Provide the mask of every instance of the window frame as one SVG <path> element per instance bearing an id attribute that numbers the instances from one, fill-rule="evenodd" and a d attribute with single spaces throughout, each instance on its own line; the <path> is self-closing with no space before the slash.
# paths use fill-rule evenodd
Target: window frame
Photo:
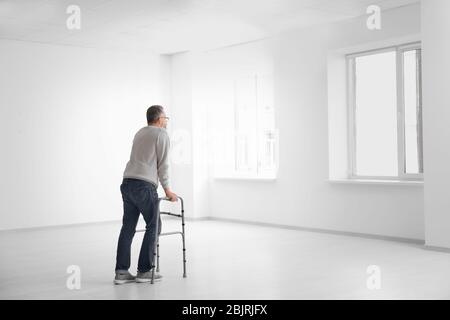
<path id="1" fill-rule="evenodd" d="M 378 180 L 423 181 L 423 173 L 414 174 L 406 173 L 406 164 L 405 160 L 406 156 L 405 143 L 405 116 L 404 85 L 404 52 L 412 50 L 420 50 L 419 63 L 420 68 L 419 72 L 417 89 L 419 114 L 418 124 L 420 129 L 418 133 L 419 137 L 418 152 L 419 170 L 423 168 L 423 127 L 422 118 L 423 114 L 422 93 L 422 62 L 421 41 L 359 52 L 346 55 L 346 68 L 348 119 L 348 179 Z M 355 59 L 359 57 L 387 52 L 396 52 L 397 98 L 397 134 L 398 156 L 398 176 L 369 176 L 356 174 L 356 122 L 355 118 L 356 110 L 356 76 Z"/>

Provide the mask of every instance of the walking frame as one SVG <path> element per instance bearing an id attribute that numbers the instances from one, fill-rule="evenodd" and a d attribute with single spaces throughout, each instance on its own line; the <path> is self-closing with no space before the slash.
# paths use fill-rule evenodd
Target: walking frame
<path id="1" fill-rule="evenodd" d="M 169 197 L 162 197 L 158 198 L 157 207 L 158 216 L 156 220 L 156 229 L 158 233 L 155 243 L 156 250 L 153 250 L 153 256 L 152 275 L 151 284 L 155 283 L 154 282 L 155 268 L 154 263 L 156 254 L 156 271 L 159 272 L 159 237 L 162 236 L 173 235 L 180 234 L 182 239 L 183 261 L 183 278 L 186 278 L 186 259 L 185 236 L 185 231 L 184 208 L 184 203 L 183 199 L 179 196 L 177 196 L 180 201 L 181 205 L 181 214 L 177 214 L 170 212 L 160 211 L 160 204 L 162 200 L 166 201 L 170 201 Z M 161 227 L 162 225 L 160 218 L 161 215 L 166 215 L 173 216 L 181 218 L 182 226 L 182 231 L 173 231 L 169 232 L 161 233 Z M 136 230 L 136 232 L 145 232 L 147 229 L 142 229 L 140 230 Z"/>

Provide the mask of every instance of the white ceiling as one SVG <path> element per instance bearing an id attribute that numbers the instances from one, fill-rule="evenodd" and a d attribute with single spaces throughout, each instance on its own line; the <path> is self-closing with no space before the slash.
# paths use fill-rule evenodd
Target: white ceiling
<path id="1" fill-rule="evenodd" d="M 196 49 L 210 49 L 260 39 L 286 30 L 345 19 L 365 14 L 367 7 L 372 4 L 378 4 L 383 10 L 419 2 L 421 0 L 0 0 L 0 38 L 68 45 L 91 47 L 146 49 L 159 53 L 171 53 Z M 67 13 L 66 8 L 72 4 L 77 4 L 81 9 L 81 30 L 69 30 L 66 26 Z"/>

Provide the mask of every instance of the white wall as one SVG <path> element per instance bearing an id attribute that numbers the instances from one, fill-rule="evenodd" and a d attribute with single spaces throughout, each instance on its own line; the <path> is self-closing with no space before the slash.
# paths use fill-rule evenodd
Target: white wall
<path id="1" fill-rule="evenodd" d="M 193 170 L 191 146 L 192 144 L 192 85 L 191 62 L 189 53 L 183 53 L 171 56 L 171 95 L 170 128 L 168 128 L 171 136 L 171 179 L 172 191 L 181 196 L 185 202 L 185 208 L 186 216 L 193 217 Z M 175 204 L 163 203 L 166 208 L 175 209 Z"/>
<path id="2" fill-rule="evenodd" d="M 276 121 L 280 136 L 278 177 L 276 181 L 259 181 L 210 179 L 210 209 L 213 217 L 354 232 L 417 239 L 424 239 L 423 206 L 423 188 L 415 186 L 345 185 L 329 184 L 328 179 L 328 128 L 327 63 L 330 52 L 343 48 L 367 44 L 382 43 L 390 39 L 405 39 L 420 33 L 420 6 L 414 5 L 383 13 L 383 27 L 381 31 L 367 31 L 365 17 L 336 24 L 295 31 L 262 41 L 203 53 L 198 63 L 193 69 L 208 80 L 199 90 L 205 92 L 203 104 L 208 104 L 210 127 L 214 128 L 221 123 L 226 123 L 233 107 L 228 80 L 239 74 L 267 68 L 274 70 Z"/>
<path id="3" fill-rule="evenodd" d="M 426 244 L 430 246 L 450 248 L 450 199 L 449 195 L 450 185 L 450 149 L 447 144 L 450 139 L 450 91 L 448 87 L 450 83 L 450 21 L 449 17 L 450 11 L 450 0 L 425 0 L 422 5 L 423 10 L 422 14 L 423 62 L 423 92 L 424 154 L 424 176 L 426 181 L 425 190 L 425 214 Z"/>
<path id="4" fill-rule="evenodd" d="M 0 40 L 0 136 L 2 149 L 0 163 L 2 174 L 0 212 L 0 229 L 8 229 L 114 220 L 120 220 L 122 216 L 122 202 L 119 188 L 126 163 L 129 157 L 133 136 L 138 129 L 146 125 L 145 113 L 148 106 L 156 103 L 167 104 L 169 97 L 169 58 L 144 54 L 108 51 L 93 49 Z"/>
<path id="5" fill-rule="evenodd" d="M 196 58 L 190 51 L 172 55 L 171 60 L 171 104 L 172 118 L 170 130 L 172 141 L 172 153 L 171 158 L 173 191 L 185 200 L 185 215 L 190 218 L 203 218 L 210 216 L 208 180 L 207 140 L 207 106 L 202 103 L 205 92 L 198 90 L 201 82 L 206 79 L 199 78 L 193 67 L 196 63 Z M 174 211 L 181 205 L 176 204 L 163 204 Z"/>

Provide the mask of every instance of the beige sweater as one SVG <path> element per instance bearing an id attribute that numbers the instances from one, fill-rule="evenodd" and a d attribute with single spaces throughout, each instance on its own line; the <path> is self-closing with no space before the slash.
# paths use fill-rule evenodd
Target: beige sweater
<path id="1" fill-rule="evenodd" d="M 123 176 L 125 178 L 133 178 L 143 180 L 154 184 L 158 188 L 158 178 L 163 188 L 170 188 L 169 183 L 169 158 L 170 140 L 166 129 L 148 125 L 140 129 L 134 136 L 130 159 L 127 164 Z"/>

